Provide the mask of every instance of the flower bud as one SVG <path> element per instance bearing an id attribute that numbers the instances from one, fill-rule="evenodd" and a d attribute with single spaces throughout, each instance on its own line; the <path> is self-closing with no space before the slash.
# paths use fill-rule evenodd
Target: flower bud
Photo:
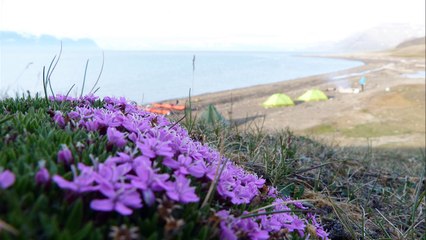
<path id="1" fill-rule="evenodd" d="M 43 167 L 36 173 L 35 178 L 36 183 L 40 185 L 43 185 L 49 182 L 50 178 L 50 176 L 48 170 L 44 167 Z"/>
<path id="2" fill-rule="evenodd" d="M 11 171 L 7 170 L 0 172 L 0 189 L 6 189 L 12 185 L 14 184 L 15 180 L 15 176 Z"/>
<path id="3" fill-rule="evenodd" d="M 73 157 L 71 152 L 67 146 L 63 144 L 62 147 L 62 149 L 58 152 L 57 157 L 58 163 L 61 163 L 66 165 L 70 165 L 72 163 Z"/>

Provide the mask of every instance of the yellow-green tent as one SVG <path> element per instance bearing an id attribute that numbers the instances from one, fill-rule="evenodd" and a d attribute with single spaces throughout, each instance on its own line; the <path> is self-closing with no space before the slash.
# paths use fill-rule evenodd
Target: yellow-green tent
<path id="1" fill-rule="evenodd" d="M 326 94 L 320 90 L 316 89 L 312 89 L 308 91 L 304 93 L 304 94 L 297 98 L 298 101 L 303 101 L 307 102 L 312 101 L 319 101 L 328 100 L 328 98 Z"/>
<path id="2" fill-rule="evenodd" d="M 280 93 L 276 93 L 276 94 L 271 95 L 266 101 L 262 103 L 263 107 L 268 108 L 276 107 L 289 106 L 293 106 L 294 104 L 290 97 L 285 94 Z"/>

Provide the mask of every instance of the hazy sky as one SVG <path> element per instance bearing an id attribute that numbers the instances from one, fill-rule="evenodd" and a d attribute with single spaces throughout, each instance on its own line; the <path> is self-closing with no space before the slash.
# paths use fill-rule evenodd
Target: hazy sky
<path id="1" fill-rule="evenodd" d="M 295 48 L 323 41 L 339 40 L 355 32 L 386 23 L 400 23 L 425 24 L 425 0 L 256 0 L 214 0 L 210 1 L 200 0 L 119 0 L 0 0 L 0 30 L 8 30 L 36 34 L 49 34 L 61 37 L 81 38 L 85 37 L 92 38 L 103 48 L 126 49 L 204 49 L 262 48 L 283 49 Z"/>

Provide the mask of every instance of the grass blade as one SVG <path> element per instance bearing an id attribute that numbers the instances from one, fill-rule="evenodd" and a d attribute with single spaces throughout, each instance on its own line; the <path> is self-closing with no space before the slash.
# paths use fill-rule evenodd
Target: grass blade
<path id="1" fill-rule="evenodd" d="M 401 237 L 403 236 L 403 234 L 400 230 L 399 228 L 398 228 L 390 221 L 377 209 L 375 209 L 384 220 L 391 226 L 396 230 L 400 238 Z"/>
<path id="2" fill-rule="evenodd" d="M 74 83 L 68 91 L 66 95 L 66 99 L 68 97 L 72 89 L 73 89 L 75 85 Z"/>
<path id="3" fill-rule="evenodd" d="M 43 82 L 43 88 L 45 96 L 46 102 L 48 103 L 47 88 L 45 69 L 45 66 L 43 66 L 43 80 L 42 78 Z"/>
<path id="4" fill-rule="evenodd" d="M 58 57 L 57 57 L 55 62 L 52 68 L 51 69 L 49 65 L 49 69 L 47 74 L 47 78 L 50 90 L 51 90 L 52 96 L 55 96 L 51 83 L 51 76 L 57 65 L 61 57 L 62 53 L 62 42 L 61 40 L 59 55 L 58 53 Z M 55 58 L 51 61 L 53 62 L 53 61 Z"/>
<path id="5" fill-rule="evenodd" d="M 100 71 L 96 81 L 89 93 L 89 94 L 93 93 L 93 94 L 99 89 L 98 87 L 94 93 L 93 91 L 97 85 L 103 72 L 104 64 L 105 60 L 104 51 L 102 51 L 102 63 Z"/>
<path id="6" fill-rule="evenodd" d="M 92 93 L 94 94 L 101 88 L 99 87 Z"/>
<path id="7" fill-rule="evenodd" d="M 82 87 L 81 91 L 80 98 L 84 96 L 83 95 L 85 85 L 87 72 L 89 61 L 89 59 L 87 59 L 85 67 L 85 69 L 83 81 Z"/>
<path id="8" fill-rule="evenodd" d="M 54 64 L 55 58 L 56 60 L 56 54 L 51 61 L 49 65 L 49 67 L 46 74 L 46 85 L 49 85 L 50 87 L 50 91 L 51 89 L 52 96 L 54 96 L 54 93 L 51 86 L 50 82 L 51 70 Z M 47 86 L 46 87 L 47 89 Z"/>

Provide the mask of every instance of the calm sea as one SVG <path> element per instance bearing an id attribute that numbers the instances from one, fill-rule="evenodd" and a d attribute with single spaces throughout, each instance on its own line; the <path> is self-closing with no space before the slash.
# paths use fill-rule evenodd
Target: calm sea
<path id="1" fill-rule="evenodd" d="M 188 96 L 190 87 L 193 95 L 269 83 L 346 69 L 362 65 L 362 62 L 327 58 L 303 57 L 304 53 L 272 52 L 155 52 L 133 51 L 104 51 L 104 67 L 98 84 L 100 88 L 96 95 L 103 96 L 124 96 L 129 99 L 141 103 L 146 103 Z M 42 72 L 43 66 L 48 67 L 52 59 L 58 52 L 58 48 L 32 49 L 8 48 L 2 47 L 0 54 L 0 94 L 6 93 L 12 97 L 18 92 L 42 92 Z M 64 48 L 59 62 L 51 77 L 52 85 L 55 92 L 65 94 L 72 85 L 76 84 L 71 92 L 72 96 L 80 95 L 84 77 L 86 62 L 89 58 L 84 93 L 90 91 L 99 75 L 102 63 L 102 51 L 68 49 Z"/>

